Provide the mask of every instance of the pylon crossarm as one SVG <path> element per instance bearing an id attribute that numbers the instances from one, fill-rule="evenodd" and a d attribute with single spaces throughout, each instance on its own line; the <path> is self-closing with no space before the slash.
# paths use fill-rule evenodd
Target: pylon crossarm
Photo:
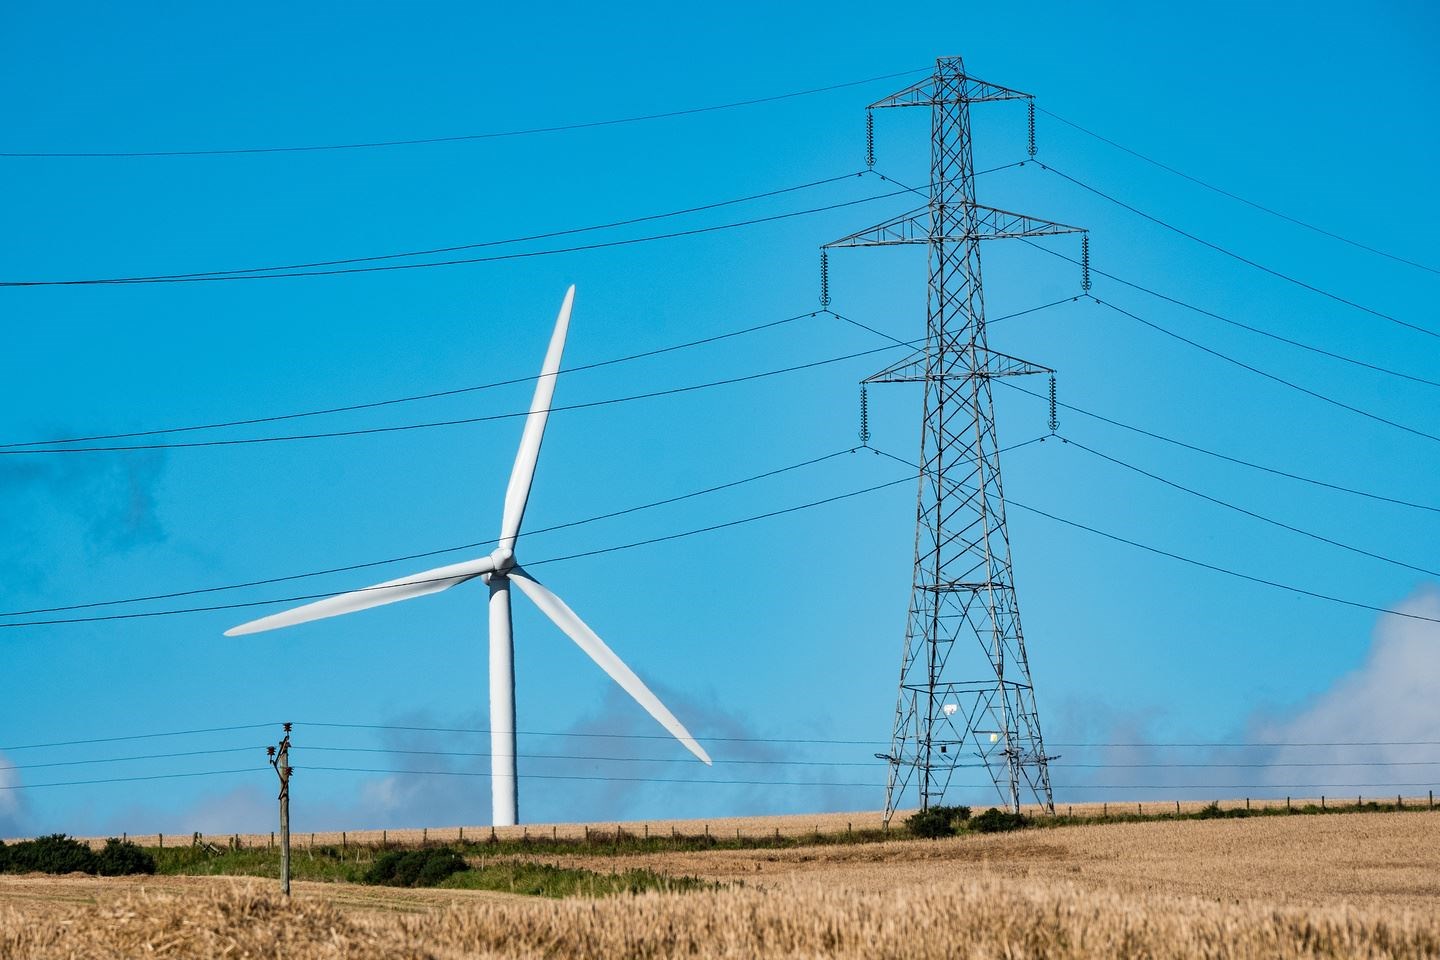
<path id="1" fill-rule="evenodd" d="M 1011 100 L 1033 100 L 1033 95 L 971 77 L 962 75 L 958 77 L 948 77 L 941 81 L 934 76 L 925 78 L 903 90 L 899 91 L 869 105 L 870 110 L 887 108 L 932 105 L 947 103 L 969 103 Z"/>
<path id="2" fill-rule="evenodd" d="M 934 367 L 926 350 L 921 350 L 862 380 L 863 384 L 932 381 L 961 381 L 973 378 L 992 378 L 1055 373 L 1053 369 L 991 350 L 982 348 L 976 352 L 984 355 L 981 364 L 974 369 L 964 369 L 948 374 Z"/>
<path id="3" fill-rule="evenodd" d="M 1046 220 L 1028 215 L 972 203 L 963 203 L 974 215 L 960 219 L 973 224 L 973 232 L 939 235 L 934 234 L 929 208 L 917 208 L 886 221 L 823 245 L 822 250 L 834 248 L 878 246 L 900 244 L 959 243 L 974 239 L 986 240 L 1043 237 L 1086 232 L 1086 228 Z"/>
<path id="4" fill-rule="evenodd" d="M 888 220 L 823 245 L 822 250 L 839 247 L 850 247 L 873 246 L 906 243 L 928 243 L 929 227 L 928 207 L 918 207 Z"/>
<path id="5" fill-rule="evenodd" d="M 976 217 L 976 235 L 981 239 L 1004 239 L 1051 236 L 1086 232 L 1086 228 L 1050 221 L 1027 215 L 976 204 L 966 204 L 974 210 Z"/>

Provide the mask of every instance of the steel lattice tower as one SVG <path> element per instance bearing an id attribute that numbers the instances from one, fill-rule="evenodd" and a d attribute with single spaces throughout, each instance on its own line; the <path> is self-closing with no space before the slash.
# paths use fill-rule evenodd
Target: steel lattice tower
<path id="1" fill-rule="evenodd" d="M 1049 774 L 1014 585 L 991 385 L 992 378 L 1054 371 L 991 350 L 987 344 L 979 247 L 985 239 L 1048 236 L 1082 230 L 983 206 L 975 198 L 969 107 L 971 103 L 1032 98 L 1025 94 L 966 76 L 960 57 L 939 58 L 934 75 L 871 105 L 870 109 L 929 105 L 931 109 L 931 167 L 927 206 L 828 244 L 825 248 L 924 243 L 928 251 L 927 331 L 925 348 L 864 382 L 921 382 L 924 388 L 913 578 L 890 753 L 885 815 L 888 822 L 913 782 L 922 809 L 942 800 L 958 767 L 984 764 L 1005 804 L 1018 812 L 1023 791 L 1053 812 Z"/>

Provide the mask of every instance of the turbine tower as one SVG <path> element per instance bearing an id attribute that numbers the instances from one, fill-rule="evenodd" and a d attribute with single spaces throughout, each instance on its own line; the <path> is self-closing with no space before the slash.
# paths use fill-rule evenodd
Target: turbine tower
<path id="1" fill-rule="evenodd" d="M 1053 812 L 1050 779 L 1014 587 L 991 384 L 992 378 L 1054 371 L 989 349 L 981 281 L 980 241 L 997 238 L 1053 236 L 1082 229 L 979 205 L 975 197 L 969 108 L 971 103 L 1032 99 L 1029 95 L 967 76 L 959 56 L 937 59 L 935 74 L 873 104 L 868 110 L 925 105 L 931 113 L 931 163 L 927 205 L 829 244 L 825 248 L 920 243 L 929 251 L 926 345 L 914 355 L 866 379 L 865 383 L 918 382 L 924 389 L 912 586 L 890 751 L 877 756 L 888 761 L 885 818 L 889 821 L 913 783 L 922 809 L 942 801 L 957 767 L 984 764 L 1003 803 L 1018 812 L 1023 790 Z M 873 167 L 873 112 L 867 112 L 868 161 Z"/>
<path id="2" fill-rule="evenodd" d="M 712 760 L 681 723 L 617 655 L 555 594 L 516 562 L 515 553 L 559 371 L 576 288 L 571 286 L 564 297 L 538 381 L 506 492 L 498 545 L 491 554 L 328 598 L 240 625 L 225 632 L 228 637 L 282 628 L 436 593 L 478 577 L 489 586 L 489 660 L 492 799 L 492 824 L 511 827 L 518 822 L 518 789 L 516 763 L 515 689 L 511 619 L 510 583 L 517 585 L 539 609 L 691 753 L 709 766 Z"/>

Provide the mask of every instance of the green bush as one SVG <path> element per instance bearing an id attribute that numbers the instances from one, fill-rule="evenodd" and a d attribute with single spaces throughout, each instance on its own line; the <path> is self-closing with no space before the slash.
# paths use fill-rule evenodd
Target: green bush
<path id="1" fill-rule="evenodd" d="M 432 852 L 423 865 L 414 883 L 415 886 L 430 887 L 439 885 L 452 875 L 469 869 L 467 862 L 457 853 L 451 850 L 438 850 Z"/>
<path id="2" fill-rule="evenodd" d="M 2 841 L 0 841 L 0 873 L 4 873 L 7 872 L 8 851 L 6 844 Z"/>
<path id="3" fill-rule="evenodd" d="M 1029 818 L 1022 814 L 1003 811 L 996 808 L 990 808 L 968 821 L 968 827 L 971 831 L 986 833 L 1011 831 L 1024 828 L 1029 825 Z"/>
<path id="4" fill-rule="evenodd" d="M 120 876 L 140 874 L 154 874 L 156 870 L 156 861 L 150 854 L 132 842 L 120 840 L 112 837 L 107 840 L 105 846 L 96 857 L 96 870 L 102 876 Z"/>
<path id="5" fill-rule="evenodd" d="M 405 852 L 395 851 L 387 853 L 376 859 L 364 877 L 364 882 L 369 884 L 407 887 L 418 886 L 436 886 L 455 873 L 469 869 L 467 863 L 458 852 L 449 847 Z"/>
<path id="6" fill-rule="evenodd" d="M 75 872 L 96 873 L 97 855 L 86 845 L 63 834 L 55 834 L 17 843 L 7 849 L 4 866 L 5 871 L 11 873 L 38 872 L 52 874 L 61 874 Z"/>
<path id="7" fill-rule="evenodd" d="M 936 805 L 913 814 L 904 821 L 908 830 L 917 837 L 930 838 L 950 836 L 955 835 L 964 823 L 970 819 L 971 811 L 968 806 L 950 806 Z"/>
<path id="8" fill-rule="evenodd" d="M 1199 819 L 1234 818 L 1243 818 L 1249 816 L 1250 812 L 1243 808 L 1222 809 L 1217 801 L 1214 801 L 1202 808 L 1195 816 Z"/>

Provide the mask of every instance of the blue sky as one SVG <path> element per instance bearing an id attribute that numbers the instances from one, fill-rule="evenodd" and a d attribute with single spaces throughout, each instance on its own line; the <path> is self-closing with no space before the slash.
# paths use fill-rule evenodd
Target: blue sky
<path id="1" fill-rule="evenodd" d="M 958 53 L 976 76 L 1035 93 L 1040 107 L 1272 209 L 1435 268 L 1438 19 L 1426 4 L 960 5 L 910 18 L 837 3 L 680 10 L 674 6 L 254 5 L 227 13 L 188 5 L 9 4 L 0 15 L 0 153 L 147 152 L 445 137 L 684 110 L 919 69 Z M 579 286 L 566 364 L 591 363 L 815 311 L 819 245 L 913 206 L 897 196 L 756 226 L 600 250 L 431 269 L 247 282 L 0 288 L 0 441 L 109 434 L 319 409 L 533 376 L 566 284 Z M 517 602 L 518 723 L 523 739 L 521 816 L 532 821 L 878 807 L 884 790 L 872 743 L 888 737 L 910 574 L 914 489 L 907 484 L 727 530 L 535 568 L 726 762 L 703 772 L 637 708 L 547 622 Z M 486 719 L 484 590 L 469 589 L 285 632 L 226 640 L 223 629 L 279 606 L 0 630 L 0 778 L 0 833 L 261 829 L 271 818 L 272 781 L 259 750 L 275 727 L 41 749 L 30 744 L 296 720 L 300 829 L 486 822 L 486 778 L 316 770 L 320 766 L 483 772 L 483 736 L 319 726 L 322 722 L 479 729 Z M 865 104 L 905 84 L 898 79 L 737 109 L 566 132 L 377 149 L 153 158 L 0 158 L 8 230 L 0 231 L 0 281 L 169 274 L 357 257 L 525 236 L 698 206 L 862 171 Z M 1384 616 L 1210 573 L 1011 508 L 1016 583 L 1059 798 L 1294 792 L 1286 783 L 1427 782 L 1439 768 L 1350 765 L 1440 759 L 1434 748 L 1173 748 L 1171 742 L 1437 740 L 1436 623 Z M 493 537 L 520 423 L 500 421 L 304 442 L 0 458 L 0 611 L 21 611 L 259 580 L 427 551 Z M 1211 458 L 1061 410 L 1061 435 L 1206 494 L 1413 567 L 1362 557 L 1238 515 L 1049 439 L 1006 457 L 1006 492 L 1014 501 L 1222 567 L 1375 606 L 1437 617 L 1437 513 L 1338 493 Z M 1057 368 L 1062 401 L 1229 456 L 1395 499 L 1439 506 L 1440 443 L 1277 384 L 1083 301 L 995 324 L 992 346 Z M 625 509 L 852 448 L 859 380 L 899 354 L 882 352 L 748 383 L 552 416 L 526 526 L 538 528 Z M 1233 319 L 1414 377 L 1440 380 L 1434 338 L 1305 290 L 1181 238 L 1030 164 L 980 178 L 981 202 L 1090 227 L 1095 268 Z M 1144 163 L 1040 113 L 1040 161 L 1212 242 L 1359 304 L 1434 330 L 1437 275 L 1293 226 Z M 1270 341 L 1096 275 L 1096 296 L 1253 366 L 1425 434 L 1440 434 L 1436 389 Z M 884 347 L 886 341 L 822 314 L 710 345 L 561 377 L 556 403 L 585 403 L 810 363 Z M 750 485 L 522 541 L 527 564 L 752 516 L 897 480 L 906 471 L 868 453 L 847 454 Z M 915 250 L 845 250 L 831 257 L 833 309 L 905 340 L 924 330 L 924 256 Z M 524 383 L 432 401 L 203 434 L 218 439 L 483 417 L 526 408 Z M 992 318 L 1080 293 L 1077 269 L 1023 244 L 985 248 L 986 305 Z M 862 200 L 894 189 L 867 176 L 652 224 L 581 235 L 611 241 Z M 340 591 L 424 568 L 414 561 L 264 587 L 90 612 L 137 612 Z M 928 122 L 914 110 L 877 115 L 877 170 L 911 184 L 926 178 Z M 874 446 L 910 458 L 917 444 L 919 394 L 895 385 L 871 391 Z M 974 110 L 977 167 L 1025 159 L 1024 108 L 1000 103 Z M 997 389 L 1004 443 L 1046 435 L 1044 404 Z M 37 784 L 245 768 L 245 773 L 57 787 Z M 547 780 L 535 775 L 761 781 L 721 786 L 615 780 Z M 233 748 L 234 753 L 48 767 L 73 761 Z M 1236 761 L 1334 766 L 1217 768 Z M 1075 257 L 1073 237 L 1043 246 Z"/>

